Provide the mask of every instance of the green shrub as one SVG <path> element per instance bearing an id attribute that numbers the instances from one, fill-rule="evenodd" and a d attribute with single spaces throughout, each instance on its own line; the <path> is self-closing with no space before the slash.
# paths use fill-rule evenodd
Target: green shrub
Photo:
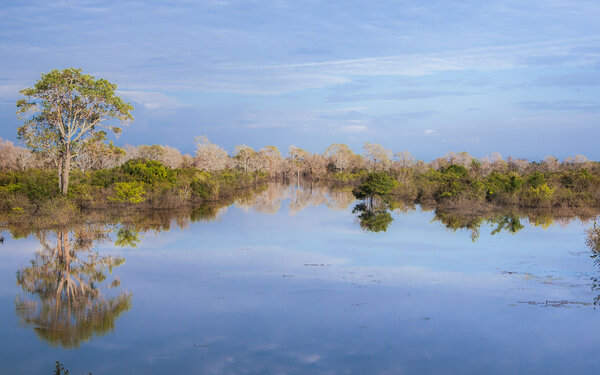
<path id="1" fill-rule="evenodd" d="M 485 184 L 486 188 L 486 197 L 489 199 L 493 199 L 493 198 L 503 194 L 513 194 L 517 192 L 521 187 L 524 181 L 521 177 L 514 173 L 505 174 L 493 172 L 487 177 Z"/>
<path id="2" fill-rule="evenodd" d="M 121 171 L 114 169 L 110 170 L 106 169 L 99 170 L 91 171 L 89 175 L 89 184 L 93 186 L 97 186 L 106 188 L 117 182 L 124 182 L 124 177 Z"/>
<path id="3" fill-rule="evenodd" d="M 145 199 L 144 195 L 145 193 L 144 186 L 143 182 L 136 182 L 120 182 L 115 184 L 115 195 L 111 197 L 107 197 L 110 201 L 119 202 L 142 203 Z"/>
<path id="4" fill-rule="evenodd" d="M 124 173 L 128 174 L 138 181 L 142 181 L 149 184 L 153 184 L 157 182 L 175 182 L 174 173 L 170 168 L 164 166 L 164 165 L 157 161 L 152 160 L 146 161 L 139 159 L 132 159 L 125 163 L 121 168 Z"/>
<path id="5" fill-rule="evenodd" d="M 194 179 L 190 184 L 190 188 L 194 196 L 196 196 L 205 200 L 217 197 L 219 193 L 220 187 L 216 182 L 207 178 L 202 179 Z"/>
<path id="6" fill-rule="evenodd" d="M 369 174 L 365 182 L 355 189 L 353 193 L 357 199 L 371 198 L 376 196 L 383 197 L 390 194 L 398 185 L 398 182 L 391 176 L 384 172 L 374 172 Z"/>
<path id="7" fill-rule="evenodd" d="M 531 174 L 528 179 L 527 181 L 529 185 L 533 188 L 537 188 L 546 183 L 546 182 L 545 178 L 543 174 L 539 172 L 534 172 L 536 173 Z"/>

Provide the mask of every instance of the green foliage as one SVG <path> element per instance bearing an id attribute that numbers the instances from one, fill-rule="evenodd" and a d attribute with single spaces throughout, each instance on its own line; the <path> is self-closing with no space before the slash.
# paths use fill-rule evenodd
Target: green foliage
<path id="1" fill-rule="evenodd" d="M 532 187 L 531 190 L 534 196 L 542 200 L 548 200 L 552 197 L 555 190 L 555 188 L 550 188 L 547 183 L 545 183 L 535 188 Z"/>
<path id="2" fill-rule="evenodd" d="M 126 177 L 123 174 L 120 170 L 116 169 L 99 169 L 101 170 L 89 171 L 89 184 L 93 186 L 97 186 L 106 188 L 117 182 L 123 182 Z"/>
<path id="3" fill-rule="evenodd" d="M 119 247 L 127 247 L 136 248 L 141 241 L 139 232 L 132 228 L 128 228 L 122 227 L 117 231 L 117 237 L 115 241 L 115 245 Z"/>
<path id="4" fill-rule="evenodd" d="M 118 202 L 127 202 L 136 204 L 145 201 L 144 193 L 145 194 L 144 186 L 143 182 L 133 181 L 135 182 L 122 182 L 115 184 L 115 195 L 107 198 L 111 201 Z"/>
<path id="5" fill-rule="evenodd" d="M 527 181 L 529 185 L 533 188 L 537 188 L 541 186 L 546 183 L 546 182 L 545 178 L 543 174 L 539 172 L 536 172 L 529 176 L 529 177 Z"/>
<path id="6" fill-rule="evenodd" d="M 505 173 L 492 172 L 487 178 L 485 182 L 486 192 L 486 196 L 489 200 L 502 194 L 514 194 L 519 191 L 524 181 L 520 176 L 515 173 L 503 174 Z"/>
<path id="7" fill-rule="evenodd" d="M 106 124 L 104 120 L 115 119 L 128 122 L 133 119 L 131 113 L 133 107 L 116 95 L 117 86 L 103 79 L 96 79 L 92 76 L 83 74 L 81 69 L 69 68 L 61 71 L 55 70 L 45 74 L 31 87 L 19 91 L 26 99 L 17 100 L 17 115 L 25 122 L 18 130 L 18 138 L 35 153 L 41 154 L 62 164 L 60 189 L 62 194 L 68 193 L 69 176 L 71 157 L 95 143 L 105 135 L 102 129 L 109 130 L 116 134 L 120 134 L 121 128 L 112 124 Z"/>
<path id="8" fill-rule="evenodd" d="M 213 180 L 206 178 L 198 178 L 200 179 L 195 179 L 191 181 L 190 186 L 192 193 L 196 196 L 205 200 L 209 199 L 214 198 L 219 195 L 220 186 Z"/>
<path id="9" fill-rule="evenodd" d="M 386 211 L 377 211 L 363 210 L 358 216 L 360 223 L 361 228 L 368 231 L 375 232 L 379 232 L 383 231 L 385 232 L 393 220 L 393 219 L 390 213 Z"/>
<path id="10" fill-rule="evenodd" d="M 437 187 L 434 195 L 436 199 L 444 199 L 457 197 L 468 188 L 471 181 L 469 180 L 468 171 L 465 167 L 458 165 L 452 164 L 438 171 L 430 170 L 427 176 L 430 182 L 433 182 Z"/>
<path id="11" fill-rule="evenodd" d="M 590 228 L 586 230 L 586 243 L 589 248 L 596 253 L 600 253 L 600 227 L 594 220 L 593 226 Z"/>
<path id="12" fill-rule="evenodd" d="M 125 173 L 133 177 L 137 181 L 142 181 L 149 184 L 153 184 L 159 182 L 175 182 L 174 173 L 170 168 L 166 167 L 158 161 L 150 160 L 132 159 L 121 166 L 121 170 Z"/>
<path id="13" fill-rule="evenodd" d="M 55 370 L 53 374 L 54 375 L 68 375 L 70 371 L 66 370 L 65 370 L 64 366 L 58 361 L 56 361 Z"/>
<path id="14" fill-rule="evenodd" d="M 93 199 L 90 191 L 91 186 L 87 184 L 83 183 L 77 183 L 75 184 L 71 184 L 71 186 L 68 193 L 68 197 L 72 198 L 79 203 Z"/>
<path id="15" fill-rule="evenodd" d="M 368 176 L 368 172 L 365 170 L 360 170 L 355 173 L 347 172 L 332 172 L 332 175 L 330 177 L 332 180 L 345 183 L 350 183 L 356 181 L 365 180 Z"/>
<path id="16" fill-rule="evenodd" d="M 368 175 L 364 183 L 359 186 L 353 193 L 357 199 L 371 198 L 376 196 L 383 197 L 389 194 L 398 186 L 398 182 L 391 176 L 384 172 L 373 172 Z"/>
<path id="17" fill-rule="evenodd" d="M 58 194 L 56 178 L 55 174 L 50 171 L 34 169 L 21 172 L 16 172 L 0 173 L 0 190 L 9 193 L 23 193 L 31 202 L 39 202 L 55 196 Z"/>
<path id="18" fill-rule="evenodd" d="M 595 185 L 596 186 L 600 185 L 600 180 L 597 175 L 595 176 L 585 169 L 574 171 L 566 171 L 561 174 L 559 178 L 559 182 L 567 189 L 572 190 L 576 192 L 582 192 L 589 189 L 593 189 Z"/>
<path id="19" fill-rule="evenodd" d="M 515 215 L 504 215 L 499 217 L 494 220 L 488 221 L 491 223 L 496 223 L 497 227 L 490 233 L 493 235 L 505 231 L 510 233 L 514 235 L 525 227 L 520 221 L 519 217 Z"/>
<path id="20" fill-rule="evenodd" d="M 6 192 L 9 193 L 14 193 L 22 190 L 22 185 L 18 183 L 17 184 L 11 183 L 9 184 L 4 186 L 0 186 L 0 191 Z"/>
<path id="21" fill-rule="evenodd" d="M 466 177 L 468 174 L 468 170 L 463 166 L 461 165 L 451 164 L 441 169 L 441 173 L 445 175 L 453 176 L 458 177 Z"/>

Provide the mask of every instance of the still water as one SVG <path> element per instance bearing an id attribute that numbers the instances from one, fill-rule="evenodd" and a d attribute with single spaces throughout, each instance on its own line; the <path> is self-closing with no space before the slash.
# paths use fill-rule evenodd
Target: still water
<path id="1" fill-rule="evenodd" d="M 352 211 L 356 202 L 349 191 L 272 184 L 256 194 L 238 199 L 231 205 L 182 213 L 165 213 L 125 220 L 91 221 L 60 230 L 21 232 L 6 229 L 0 251 L 0 374 L 51 374 L 57 359 L 73 374 L 383 374 L 600 373 L 600 311 L 595 307 L 600 269 L 584 241 L 585 220 L 511 215 L 470 218 L 453 217 L 415 207 L 394 210 L 386 231 L 370 232 Z"/>

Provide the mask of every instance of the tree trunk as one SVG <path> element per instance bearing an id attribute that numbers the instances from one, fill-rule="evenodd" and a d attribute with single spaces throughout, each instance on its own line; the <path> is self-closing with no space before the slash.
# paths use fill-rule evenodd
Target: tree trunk
<path id="1" fill-rule="evenodd" d="M 69 177 L 71 157 L 70 153 L 70 149 L 69 145 L 67 145 L 63 156 L 62 165 L 61 192 L 62 195 L 66 195 L 68 192 Z"/>
<path id="2" fill-rule="evenodd" d="M 59 191 L 62 192 L 62 180 L 63 160 L 62 156 L 59 156 L 58 159 L 57 163 L 58 175 L 58 183 Z"/>

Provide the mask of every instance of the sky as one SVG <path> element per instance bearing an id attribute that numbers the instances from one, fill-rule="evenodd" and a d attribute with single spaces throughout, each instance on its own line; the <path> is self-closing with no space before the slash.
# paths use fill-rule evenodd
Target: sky
<path id="1" fill-rule="evenodd" d="M 420 159 L 430 160 L 450 152 L 466 151 L 479 158 L 494 153 L 537 161 L 550 154 L 562 159 L 578 153 L 600 161 L 600 96 L 600 2 L 571 0 L 437 1 L 272 0 L 138 1 L 2 1 L 0 5 L 0 137 L 16 142 L 16 128 L 21 125 L 15 114 L 20 89 L 32 86 L 42 73 L 71 66 L 117 84 L 119 94 L 134 106 L 134 120 L 114 143 L 118 145 L 161 144 L 179 148 L 183 152 L 194 153 L 194 138 L 203 134 L 232 153 L 235 145 L 246 144 L 256 148 L 275 144 L 285 155 L 290 144 L 315 152 L 323 152 L 331 143 L 344 143 L 360 153 L 365 142 L 378 143 L 395 152 L 407 150 Z"/>

